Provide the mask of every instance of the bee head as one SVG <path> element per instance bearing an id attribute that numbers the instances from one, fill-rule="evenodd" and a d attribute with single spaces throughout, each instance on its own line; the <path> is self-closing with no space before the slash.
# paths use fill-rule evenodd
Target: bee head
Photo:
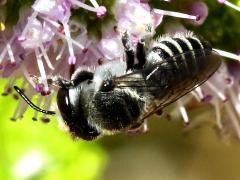
<path id="1" fill-rule="evenodd" d="M 58 107 L 65 122 L 73 136 L 81 138 L 86 140 L 90 140 L 94 139 L 99 136 L 102 132 L 101 125 L 101 119 L 102 111 L 97 107 L 99 102 L 104 104 L 108 102 L 104 101 L 104 100 L 100 102 L 96 98 L 96 94 L 100 94 L 101 97 L 104 98 L 102 94 L 107 94 L 105 93 L 112 92 L 108 95 L 115 95 L 113 91 L 115 86 L 115 84 L 112 77 L 121 75 L 125 72 L 124 63 L 109 62 L 109 63 L 100 66 L 96 69 L 94 73 L 85 70 L 77 71 L 74 73 L 71 79 L 71 86 L 63 86 L 59 89 L 57 97 L 57 101 Z"/>
<path id="2" fill-rule="evenodd" d="M 86 85 L 90 84 L 91 80 L 92 80 L 93 74 L 91 76 L 91 72 L 81 71 L 83 72 L 78 72 L 78 73 L 72 80 L 73 84 L 74 85 L 67 88 L 63 87 L 59 89 L 57 96 L 57 101 L 58 107 L 62 117 L 66 124 L 69 128 L 69 130 L 74 137 L 81 138 L 85 140 L 92 140 L 96 138 L 96 137 L 100 135 L 100 132 L 90 125 L 88 121 L 87 107 L 87 103 L 84 96 L 86 96 L 84 92 L 85 90 Z"/>

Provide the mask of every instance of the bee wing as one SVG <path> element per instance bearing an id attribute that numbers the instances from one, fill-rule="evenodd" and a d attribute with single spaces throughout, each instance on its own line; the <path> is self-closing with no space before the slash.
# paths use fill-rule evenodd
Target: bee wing
<path id="1" fill-rule="evenodd" d="M 158 110 L 163 108 L 174 102 L 183 96 L 191 91 L 195 88 L 203 83 L 220 67 L 221 63 L 221 59 L 219 55 L 214 51 L 200 49 L 202 50 L 197 50 L 185 52 L 185 53 L 176 55 L 164 60 L 158 64 L 144 68 L 144 69 L 119 77 L 115 79 L 116 83 L 116 87 L 121 88 L 132 88 L 137 91 L 141 95 L 152 95 L 154 98 L 153 102 L 150 104 L 149 111 L 145 114 L 143 119 L 147 118 Z"/>

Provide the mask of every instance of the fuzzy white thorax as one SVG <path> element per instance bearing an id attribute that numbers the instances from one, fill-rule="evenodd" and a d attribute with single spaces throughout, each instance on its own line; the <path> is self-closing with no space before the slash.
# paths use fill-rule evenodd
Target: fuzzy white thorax
<path id="1" fill-rule="evenodd" d="M 95 91 L 96 93 L 99 89 L 103 81 L 111 78 L 112 77 L 116 76 L 117 77 L 124 75 L 126 72 L 126 66 L 125 62 L 116 60 L 117 61 L 111 61 L 98 67 L 97 67 L 95 72 L 93 81 L 95 85 Z"/>

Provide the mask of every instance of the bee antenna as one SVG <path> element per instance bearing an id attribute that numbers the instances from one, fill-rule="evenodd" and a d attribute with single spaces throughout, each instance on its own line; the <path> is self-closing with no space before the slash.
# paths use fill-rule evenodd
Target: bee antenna
<path id="1" fill-rule="evenodd" d="M 50 115 L 57 114 L 53 111 L 50 111 L 44 110 L 33 104 L 31 101 L 24 93 L 19 87 L 15 86 L 14 87 L 14 88 L 19 95 L 24 99 L 27 104 L 35 110 L 42 113 Z"/>

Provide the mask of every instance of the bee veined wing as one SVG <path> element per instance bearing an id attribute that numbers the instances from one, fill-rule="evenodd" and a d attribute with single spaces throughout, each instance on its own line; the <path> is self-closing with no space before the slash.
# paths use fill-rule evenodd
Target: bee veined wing
<path id="1" fill-rule="evenodd" d="M 118 88 L 131 88 L 141 95 L 150 95 L 155 99 L 153 100 L 158 100 L 158 105 L 155 104 L 153 110 L 148 114 L 153 114 L 157 109 L 161 109 L 165 107 L 175 101 L 206 81 L 208 79 L 209 79 L 220 66 L 222 61 L 219 55 L 215 51 L 209 50 L 200 49 L 200 50 L 189 51 L 184 53 L 173 56 L 169 58 L 165 59 L 159 63 L 155 64 L 146 63 L 145 68 L 123 76 L 115 78 L 116 83 Z"/>

